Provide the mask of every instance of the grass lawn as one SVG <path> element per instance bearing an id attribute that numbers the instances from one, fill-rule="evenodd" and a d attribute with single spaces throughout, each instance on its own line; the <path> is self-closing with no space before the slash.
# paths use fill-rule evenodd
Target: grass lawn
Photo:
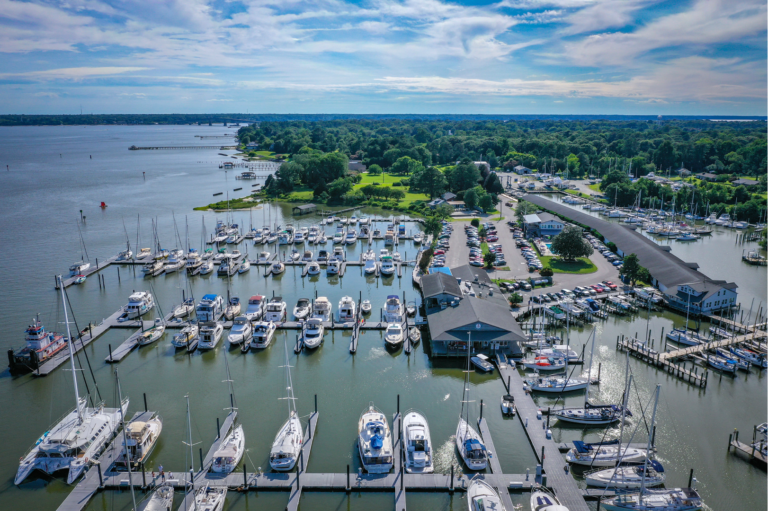
<path id="1" fill-rule="evenodd" d="M 590 184 L 589 183 L 588 188 L 596 192 L 597 193 L 602 193 L 602 191 L 600 189 L 600 184 L 598 183 L 594 184 Z"/>
<path id="2" fill-rule="evenodd" d="M 428 201 L 430 200 L 428 196 L 424 194 L 412 193 L 408 192 L 408 187 L 392 187 L 393 184 L 407 178 L 408 176 L 393 175 L 384 173 L 382 174 L 373 176 L 363 172 L 361 181 L 353 187 L 354 191 L 368 185 L 383 186 L 389 186 L 396 190 L 398 189 L 405 192 L 405 198 L 398 201 L 398 205 L 406 207 L 416 201 Z"/>
<path id="3" fill-rule="evenodd" d="M 597 271 L 597 267 L 586 257 L 579 258 L 574 262 L 567 262 L 561 261 L 557 256 L 541 256 L 540 259 L 543 265 L 551 268 L 556 273 L 585 274 L 593 273 Z"/>

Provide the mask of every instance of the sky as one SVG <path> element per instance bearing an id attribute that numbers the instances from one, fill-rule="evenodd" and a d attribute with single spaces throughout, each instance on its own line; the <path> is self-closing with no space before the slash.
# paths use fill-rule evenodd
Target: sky
<path id="1" fill-rule="evenodd" d="M 0 114 L 134 113 L 365 113 L 766 115 L 767 0 L 461 0 L 312 0 L 0 0 Z"/>

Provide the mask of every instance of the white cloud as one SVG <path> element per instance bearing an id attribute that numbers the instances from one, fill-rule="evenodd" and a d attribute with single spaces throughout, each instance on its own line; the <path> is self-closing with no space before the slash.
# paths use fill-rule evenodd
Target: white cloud
<path id="1" fill-rule="evenodd" d="M 89 78 L 110 76 L 115 75 L 139 71 L 149 69 L 142 67 L 78 67 L 76 68 L 63 68 L 29 72 L 17 73 L 0 73 L 0 78 L 18 78 L 34 80 L 55 80 L 64 79 L 77 80 Z"/>

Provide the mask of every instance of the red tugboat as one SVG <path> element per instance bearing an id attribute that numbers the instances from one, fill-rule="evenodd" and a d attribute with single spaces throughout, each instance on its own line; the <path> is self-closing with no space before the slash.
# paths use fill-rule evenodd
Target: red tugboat
<path id="1" fill-rule="evenodd" d="M 25 346 L 16 352 L 9 350 L 9 356 L 10 368 L 17 371 L 30 370 L 35 370 L 42 364 L 68 345 L 63 335 L 52 332 L 47 332 L 40 320 L 38 315 L 31 325 L 26 329 Z"/>

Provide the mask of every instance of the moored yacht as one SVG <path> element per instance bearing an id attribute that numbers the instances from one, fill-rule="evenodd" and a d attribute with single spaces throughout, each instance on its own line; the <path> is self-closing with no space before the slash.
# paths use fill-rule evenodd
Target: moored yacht
<path id="1" fill-rule="evenodd" d="M 130 462 L 132 470 L 138 469 L 141 465 L 147 461 L 152 452 L 155 447 L 163 428 L 163 423 L 162 419 L 158 414 L 154 413 L 145 420 L 138 419 L 144 419 L 143 414 L 137 413 L 131 421 L 125 426 L 126 430 L 127 450 L 125 449 L 126 441 L 122 443 L 124 450 L 115 462 L 119 466 L 125 467 Z"/>
<path id="2" fill-rule="evenodd" d="M 371 403 L 361 414 L 358 425 L 358 448 L 363 468 L 369 473 L 387 473 L 393 468 L 393 444 L 391 434 L 387 420 L 383 413 Z"/>
<path id="3" fill-rule="evenodd" d="M 599 443 L 588 443 L 581 441 L 573 441 L 574 447 L 566 453 L 566 461 L 573 464 L 584 465 L 594 467 L 614 467 L 620 462 L 626 464 L 643 462 L 647 456 L 647 449 L 636 448 L 625 445 L 621 445 L 616 441 L 612 441 Z"/>
<path id="4" fill-rule="evenodd" d="M 222 473 L 230 473 L 236 468 L 244 453 L 244 433 L 242 425 L 239 424 L 223 439 L 214 453 L 211 468 L 211 472 Z"/>
<path id="5" fill-rule="evenodd" d="M 506 511 L 506 510 L 496 490 L 478 474 L 472 478 L 467 489 L 467 504 L 469 511 Z M 532 507 L 531 509 L 537 511 L 544 511 L 539 507 Z"/>
<path id="6" fill-rule="evenodd" d="M 613 468 L 596 470 L 585 474 L 584 477 L 587 484 L 591 486 L 617 488 L 625 489 L 636 488 L 640 488 L 643 483 L 643 478 L 645 478 L 644 486 L 648 487 L 659 486 L 665 482 L 665 472 L 663 466 L 657 460 L 649 460 L 646 469 L 642 465 L 624 466 Z"/>
<path id="7" fill-rule="evenodd" d="M 400 346 L 398 345 L 402 344 L 405 338 L 405 333 L 403 329 L 402 324 L 398 323 L 389 323 L 386 328 L 384 337 L 387 345 L 393 347 Z"/>
<path id="8" fill-rule="evenodd" d="M 172 345 L 178 349 L 187 348 L 187 349 L 195 343 L 199 334 L 199 327 L 195 324 L 190 324 L 185 326 L 177 333 L 172 337 Z"/>
<path id="9" fill-rule="evenodd" d="M 326 274 L 330 276 L 331 275 L 338 275 L 340 271 L 341 264 L 339 261 L 334 259 L 334 260 L 329 261 L 326 268 Z"/>
<path id="10" fill-rule="evenodd" d="M 408 410 L 403 418 L 403 427 L 405 439 L 405 470 L 409 473 L 432 473 L 434 468 L 431 437 L 428 423 L 424 415 L 416 410 Z"/>
<path id="11" fill-rule="evenodd" d="M 370 275 L 376 273 L 377 268 L 377 264 L 374 259 L 367 259 L 365 260 L 364 269 L 364 273 L 368 275 Z"/>
<path id="12" fill-rule="evenodd" d="M 288 359 L 287 338 L 284 344 L 285 350 L 286 396 L 284 399 L 288 401 L 288 409 L 289 413 L 286 421 L 278 431 L 272 445 L 270 452 L 270 465 L 274 470 L 281 471 L 287 471 L 292 469 L 295 465 L 299 457 L 303 444 L 303 433 L 301 423 L 296 410 L 290 367 Z"/>
<path id="13" fill-rule="evenodd" d="M 275 296 L 267 303 L 265 315 L 264 314 L 265 321 L 272 322 L 280 322 L 285 320 L 287 316 L 287 307 L 281 296 Z"/>
<path id="14" fill-rule="evenodd" d="M 214 486 L 206 485 L 196 490 L 194 497 L 194 504 L 191 509 L 191 511 L 223 511 L 228 490 L 227 486 Z"/>
<path id="15" fill-rule="evenodd" d="M 339 322 L 345 322 L 354 321 L 356 316 L 356 305 L 353 299 L 348 296 L 343 296 L 339 303 Z"/>
<path id="16" fill-rule="evenodd" d="M 44 326 L 41 322 L 39 314 L 27 328 L 25 332 L 25 346 L 12 354 L 11 361 L 11 369 L 21 368 L 33 370 L 37 369 L 41 364 L 59 352 L 67 346 L 67 341 L 62 334 L 51 332 L 47 332 Z"/>
<path id="17" fill-rule="evenodd" d="M 255 323 L 253 326 L 253 332 L 250 347 L 253 348 L 260 349 L 268 347 L 271 343 L 277 326 L 272 321 L 261 321 Z"/>
<path id="18" fill-rule="evenodd" d="M 471 470 L 482 470 L 487 467 L 488 457 L 487 450 L 478 432 L 462 417 L 460 418 L 455 437 L 456 444 L 462 458 L 467 466 Z"/>
<path id="19" fill-rule="evenodd" d="M 252 335 L 252 327 L 250 319 L 246 316 L 239 316 L 234 319 L 233 325 L 228 336 L 228 342 L 232 345 L 238 345 L 244 342 L 249 342 Z"/>
<path id="20" fill-rule="evenodd" d="M 345 244 L 352 244 L 356 243 L 358 238 L 357 233 L 355 229 L 349 229 L 347 232 L 345 239 Z"/>
<path id="21" fill-rule="evenodd" d="M 323 296 L 315 298 L 313 306 L 312 316 L 317 317 L 323 321 L 329 322 L 331 320 L 332 308 L 331 304 L 327 298 Z"/>
<path id="22" fill-rule="evenodd" d="M 246 310 L 245 315 L 250 321 L 254 321 L 260 319 L 264 311 L 265 297 L 261 295 L 254 295 L 249 298 L 248 305 Z"/>
<path id="23" fill-rule="evenodd" d="M 303 345 L 307 348 L 317 348 L 323 341 L 324 331 L 324 327 L 322 323 L 322 319 L 319 317 L 310 317 L 304 326 L 302 339 Z"/>
<path id="24" fill-rule="evenodd" d="M 224 312 L 224 317 L 228 320 L 232 320 L 241 313 L 241 305 L 239 297 L 231 297 Z"/>
<path id="25" fill-rule="evenodd" d="M 583 390 L 589 385 L 589 381 L 585 378 L 568 378 L 560 376 L 561 377 L 540 377 L 524 380 L 525 385 L 532 390 L 539 392 L 558 393 L 575 391 L 579 390 Z"/>
<path id="26" fill-rule="evenodd" d="M 567 507 L 562 505 L 553 493 L 543 487 L 535 487 L 532 491 L 530 501 L 530 510 L 541 511 L 568 511 Z"/>
<path id="27" fill-rule="evenodd" d="M 165 326 L 164 322 L 162 318 L 156 318 L 152 327 L 147 330 L 143 331 L 139 336 L 138 341 L 138 346 L 144 346 L 156 342 L 164 334 L 165 330 Z"/>
<path id="28" fill-rule="evenodd" d="M 381 274 L 385 275 L 390 276 L 394 274 L 396 269 L 393 260 L 391 256 L 386 256 L 381 258 L 380 266 L 380 270 Z"/>
<path id="29" fill-rule="evenodd" d="M 311 303 L 309 299 L 305 298 L 299 298 L 296 305 L 293 310 L 294 317 L 298 320 L 304 319 L 308 317 L 311 311 Z"/>
<path id="30" fill-rule="evenodd" d="M 119 322 L 123 322 L 138 318 L 151 310 L 155 306 L 153 295 L 147 291 L 139 291 L 131 294 L 127 305 L 125 306 L 123 314 L 118 319 Z"/>
<path id="31" fill-rule="evenodd" d="M 172 508 L 174 496 L 174 487 L 170 484 L 162 484 L 161 486 L 157 487 L 149 498 L 139 505 L 139 511 L 167 511 Z"/>
<path id="32" fill-rule="evenodd" d="M 307 270 L 307 274 L 312 276 L 321 274 L 321 269 L 319 264 L 317 261 L 313 261 L 309 263 Z"/>
<path id="33" fill-rule="evenodd" d="M 89 262 L 82 260 L 77 262 L 70 266 L 69 271 L 70 269 L 70 276 L 75 276 L 83 273 L 89 269 L 91 265 Z"/>
<path id="34" fill-rule="evenodd" d="M 391 323 L 400 323 L 404 321 L 404 308 L 398 296 L 396 295 L 388 295 L 385 303 L 384 312 L 384 321 Z"/>
<path id="35" fill-rule="evenodd" d="M 272 275 L 275 276 L 284 273 L 285 269 L 285 265 L 281 261 L 277 261 L 272 264 L 271 271 Z"/>
<path id="36" fill-rule="evenodd" d="M 216 321 L 224 314 L 224 300 L 220 295 L 212 294 L 205 294 L 198 304 L 196 310 L 196 315 L 199 321 L 208 322 Z"/>
<path id="37" fill-rule="evenodd" d="M 198 349 L 203 350 L 207 350 L 214 349 L 217 345 L 223 334 L 223 325 L 219 322 L 213 322 L 209 323 L 201 323 L 199 331 L 199 338 Z"/>

